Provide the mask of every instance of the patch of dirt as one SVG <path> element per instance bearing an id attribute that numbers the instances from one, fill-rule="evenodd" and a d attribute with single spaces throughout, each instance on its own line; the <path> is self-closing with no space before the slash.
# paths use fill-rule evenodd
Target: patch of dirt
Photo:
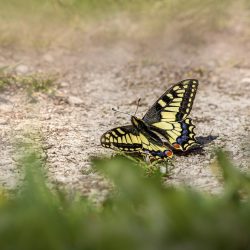
<path id="1" fill-rule="evenodd" d="M 115 108 L 131 113 L 135 111 L 138 98 L 142 99 L 137 116 L 141 117 L 154 102 L 171 84 L 186 78 L 197 78 L 200 83 L 191 115 L 196 126 L 196 132 L 199 140 L 203 145 L 203 152 L 194 152 L 186 156 L 176 156 L 173 160 L 174 168 L 171 179 L 166 181 L 175 185 L 184 184 L 214 193 L 220 192 L 222 187 L 216 176 L 218 173 L 213 169 L 214 149 L 218 148 L 224 148 L 243 171 L 249 170 L 249 141 L 250 81 L 250 66 L 249 57 L 240 46 L 227 42 L 220 38 L 212 43 L 200 48 L 189 48 L 184 46 L 169 50 L 163 47 L 159 49 L 130 44 L 118 43 L 111 48 L 103 47 L 91 47 L 86 51 L 74 52 L 61 49 L 46 51 L 45 53 L 33 51 L 19 52 L 6 49 L 0 49 L 0 66 L 22 64 L 26 71 L 19 74 L 38 72 L 59 73 L 58 82 L 60 86 L 55 96 L 49 96 L 45 94 L 35 94 L 32 99 L 24 91 L 5 91 L 0 93 L 0 121 L 1 141 L 0 182 L 3 187 L 11 189 L 15 186 L 19 178 L 20 170 L 16 165 L 15 148 L 15 143 L 19 138 L 28 140 L 27 134 L 35 131 L 42 135 L 42 143 L 47 159 L 48 172 L 52 182 L 83 193 L 92 196 L 104 197 L 110 188 L 104 178 L 92 172 L 89 160 L 91 156 L 110 155 L 111 151 L 101 147 L 99 141 L 100 136 L 107 130 L 113 127 L 130 123 L 130 118 L 122 114 L 116 114 L 110 109 Z"/>

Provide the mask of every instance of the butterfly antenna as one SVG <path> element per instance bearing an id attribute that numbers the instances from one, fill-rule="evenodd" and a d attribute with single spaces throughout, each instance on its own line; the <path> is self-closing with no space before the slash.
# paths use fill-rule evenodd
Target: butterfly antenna
<path id="1" fill-rule="evenodd" d="M 134 115 L 135 116 L 138 110 L 140 104 L 141 98 L 139 98 L 137 102 L 137 107 L 135 112 Z"/>
<path id="2" fill-rule="evenodd" d="M 114 108 L 111 109 L 115 112 L 116 112 L 124 114 L 131 116 L 132 115 L 126 112 L 121 111 Z"/>

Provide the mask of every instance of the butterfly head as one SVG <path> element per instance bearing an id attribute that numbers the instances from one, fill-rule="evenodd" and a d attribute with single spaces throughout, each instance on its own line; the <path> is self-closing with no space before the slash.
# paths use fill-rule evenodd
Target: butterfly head
<path id="1" fill-rule="evenodd" d="M 146 125 L 143 121 L 135 116 L 131 116 L 131 123 L 132 123 L 134 127 L 141 129 L 145 127 Z"/>

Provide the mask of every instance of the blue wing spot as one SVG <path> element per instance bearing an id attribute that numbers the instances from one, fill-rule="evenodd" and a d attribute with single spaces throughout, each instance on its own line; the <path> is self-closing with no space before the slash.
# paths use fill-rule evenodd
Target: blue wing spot
<path id="1" fill-rule="evenodd" d="M 183 142 L 181 137 L 179 137 L 178 139 L 177 137 L 177 142 L 178 144 L 182 144 L 182 142 Z"/>
<path id="2" fill-rule="evenodd" d="M 189 131 L 188 130 L 184 130 L 183 132 L 182 130 L 182 135 L 188 135 Z"/>
<path id="3" fill-rule="evenodd" d="M 185 131 L 187 129 L 188 125 L 184 122 L 182 122 L 182 127 Z"/>
<path id="4" fill-rule="evenodd" d="M 179 137 L 178 137 L 176 141 L 177 141 L 178 144 L 182 144 L 183 142 L 188 141 L 189 137 L 187 135 L 183 135 Z"/>
<path id="5" fill-rule="evenodd" d="M 185 135 L 183 136 L 182 137 L 183 140 L 188 140 L 190 138 L 186 135 Z"/>

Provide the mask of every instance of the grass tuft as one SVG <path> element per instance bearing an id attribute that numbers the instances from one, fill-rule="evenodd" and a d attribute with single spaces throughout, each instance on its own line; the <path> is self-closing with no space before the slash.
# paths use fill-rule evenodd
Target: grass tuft
<path id="1" fill-rule="evenodd" d="M 30 74 L 22 75 L 17 74 L 15 71 L 9 69 L 9 67 L 3 67 L 1 68 L 0 69 L 0 90 L 5 91 L 3 90 L 12 89 L 21 89 L 26 90 L 28 94 L 31 94 L 35 92 L 47 93 L 49 94 L 54 92 L 56 87 L 57 76 L 55 75 L 51 75 L 39 73 Z"/>

